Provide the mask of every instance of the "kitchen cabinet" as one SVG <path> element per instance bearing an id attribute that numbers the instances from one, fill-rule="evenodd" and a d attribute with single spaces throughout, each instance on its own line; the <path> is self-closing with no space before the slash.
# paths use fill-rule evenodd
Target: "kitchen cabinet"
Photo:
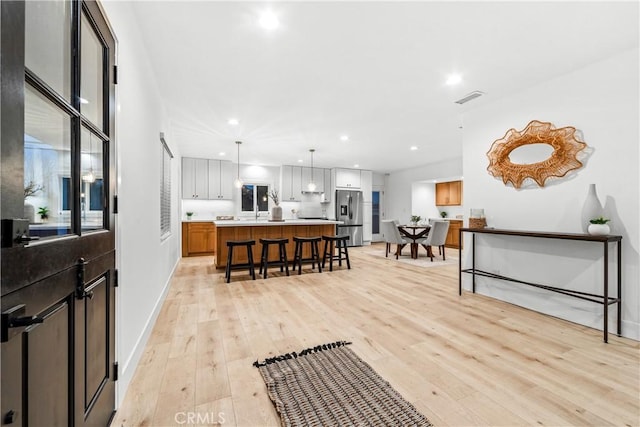
<path id="1" fill-rule="evenodd" d="M 463 222 L 462 220 L 449 220 L 449 227 L 445 243 L 445 246 L 449 248 L 453 248 L 457 249 L 461 247 L 462 241 L 461 243 L 460 238 L 459 231 L 462 226 Z"/>
<path id="2" fill-rule="evenodd" d="M 361 189 L 363 193 L 363 201 L 371 203 L 372 201 L 373 176 L 373 172 L 369 170 L 361 170 Z"/>
<path id="3" fill-rule="evenodd" d="M 360 189 L 361 185 L 361 171 L 358 169 L 344 169 L 336 168 L 335 173 L 336 187 L 339 188 Z"/>
<path id="4" fill-rule="evenodd" d="M 212 222 L 183 222 L 182 227 L 182 257 L 208 255 L 215 255 L 216 235 L 216 228 Z"/>
<path id="5" fill-rule="evenodd" d="M 298 166 L 290 166 L 286 165 L 281 167 L 281 176 L 282 180 L 281 191 L 281 201 L 301 201 L 302 195 L 302 167 Z"/>
<path id="6" fill-rule="evenodd" d="M 231 161 L 227 161 L 210 159 L 208 162 L 208 198 L 212 200 L 231 200 L 233 197 L 233 170 Z"/>
<path id="7" fill-rule="evenodd" d="M 462 181 L 454 181 L 448 182 L 436 183 L 436 206 L 458 206 L 462 204 Z"/>
<path id="8" fill-rule="evenodd" d="M 331 174 L 331 170 L 329 169 L 324 169 L 324 195 L 322 201 L 325 202 L 331 202 L 333 193 L 332 188 Z"/>
<path id="9" fill-rule="evenodd" d="M 324 169 L 320 168 L 313 168 L 313 181 L 316 185 L 314 192 L 323 193 L 325 190 Z M 302 167 L 302 191 L 308 191 L 308 185 L 312 178 L 312 168 L 308 167 Z"/>
<path id="10" fill-rule="evenodd" d="M 206 199 L 209 197 L 208 190 L 208 179 L 209 167 L 207 159 L 199 159 L 182 157 L 182 199 Z"/>

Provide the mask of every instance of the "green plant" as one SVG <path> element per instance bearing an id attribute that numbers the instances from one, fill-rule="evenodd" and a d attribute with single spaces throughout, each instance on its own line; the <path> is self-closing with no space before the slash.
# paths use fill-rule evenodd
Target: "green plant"
<path id="1" fill-rule="evenodd" d="M 39 207 L 38 209 L 38 213 L 43 220 L 48 219 L 49 210 L 48 207 Z"/>
<path id="2" fill-rule="evenodd" d="M 417 215 L 412 215 L 411 218 L 411 222 L 413 223 L 417 223 L 421 220 L 421 216 Z"/>
<path id="3" fill-rule="evenodd" d="M 605 224 L 611 220 L 609 219 L 607 219 L 601 216 L 600 217 L 592 219 L 590 221 L 591 224 Z"/>
<path id="4" fill-rule="evenodd" d="M 446 211 L 442 211 L 440 214 L 440 215 L 442 218 L 446 218 L 448 214 L 447 213 Z"/>
<path id="5" fill-rule="evenodd" d="M 194 215 L 194 212 L 186 212 L 187 217 L 189 218 Z"/>
<path id="6" fill-rule="evenodd" d="M 269 193 L 269 196 L 277 207 L 279 204 L 279 195 L 278 190 L 274 189 Z"/>

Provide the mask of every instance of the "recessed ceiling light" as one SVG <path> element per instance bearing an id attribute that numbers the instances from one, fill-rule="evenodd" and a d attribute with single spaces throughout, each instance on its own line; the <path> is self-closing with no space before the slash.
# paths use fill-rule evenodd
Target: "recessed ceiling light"
<path id="1" fill-rule="evenodd" d="M 354 168 L 359 168 L 359 164 L 354 164 Z"/>
<path id="2" fill-rule="evenodd" d="M 273 30 L 277 28 L 279 26 L 279 22 L 278 18 L 274 13 L 270 11 L 265 11 L 261 16 L 259 22 L 261 26 L 265 29 L 269 30 Z"/>
<path id="3" fill-rule="evenodd" d="M 462 79 L 461 75 L 457 74 L 452 74 L 447 78 L 446 83 L 446 85 L 455 85 L 461 82 L 463 80 Z"/>
<path id="4" fill-rule="evenodd" d="M 410 149 L 411 151 L 415 151 L 419 149 L 418 148 L 417 146 L 411 146 Z"/>
<path id="5" fill-rule="evenodd" d="M 219 156 L 224 156 L 227 154 L 224 152 L 219 152 Z"/>
<path id="6" fill-rule="evenodd" d="M 303 162 L 303 159 L 298 159 L 298 162 L 301 163 Z"/>
<path id="7" fill-rule="evenodd" d="M 234 126 L 238 125 L 239 123 L 238 119 L 232 118 L 228 120 L 228 124 Z"/>
<path id="8" fill-rule="evenodd" d="M 347 135 L 342 135 L 341 137 L 340 135 L 340 140 L 344 141 L 348 141 L 349 140 L 349 136 Z"/>

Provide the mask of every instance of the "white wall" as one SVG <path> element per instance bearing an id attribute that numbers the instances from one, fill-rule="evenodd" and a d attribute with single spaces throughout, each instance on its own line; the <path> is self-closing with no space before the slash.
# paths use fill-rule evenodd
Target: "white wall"
<path id="1" fill-rule="evenodd" d="M 462 174 L 462 158 L 456 158 L 440 162 L 428 164 L 420 167 L 399 171 L 392 172 L 385 177 L 385 219 L 397 219 L 402 223 L 408 223 L 412 214 L 419 214 L 416 212 L 412 212 L 413 206 L 413 192 L 412 187 L 414 183 L 430 180 L 439 180 L 449 177 L 460 177 Z M 435 206 L 435 194 L 431 199 Z M 436 210 L 434 216 L 438 214 Z M 449 217 L 455 216 L 450 214 Z"/>
<path id="2" fill-rule="evenodd" d="M 465 206 L 484 208 L 490 226 L 507 229 L 581 233 L 581 211 L 590 183 L 596 183 L 598 194 L 611 223 L 612 233 L 623 235 L 623 335 L 640 339 L 639 317 L 640 309 L 639 276 L 639 177 L 638 166 L 640 134 L 638 129 L 639 105 L 639 53 L 634 49 L 467 112 L 464 117 L 463 153 L 464 195 Z M 486 154 L 494 140 L 501 138 L 509 128 L 522 129 L 533 119 L 551 122 L 557 127 L 572 126 L 577 128 L 592 151 L 585 166 L 569 177 L 557 180 L 542 188 L 538 187 L 517 190 L 488 174 Z M 482 268 L 530 281 L 602 293 L 602 245 L 548 240 L 491 237 L 478 239 L 479 264 Z M 592 327 L 602 328 L 602 306 L 546 292 L 539 292 L 516 285 L 487 279 L 480 281 L 479 292 Z M 615 324 L 616 311 L 614 305 L 610 310 L 610 332 Z M 615 280 L 616 265 L 612 263 L 610 277 Z M 465 246 L 465 259 L 469 263 L 469 247 Z M 470 288 L 470 277 L 465 276 L 465 287 Z"/>
<path id="3" fill-rule="evenodd" d="M 116 126 L 119 210 L 117 217 L 117 257 L 120 285 L 117 290 L 116 309 L 117 346 L 116 355 L 122 369 L 117 388 L 118 402 L 122 400 L 136 367 L 163 300 L 172 274 L 179 259 L 180 223 L 179 187 L 180 181 L 180 153 L 172 143 L 153 71 L 145 54 L 146 50 L 136 29 L 135 15 L 128 2 L 104 2 L 103 6 L 118 40 L 117 51 L 118 72 Z M 159 188 L 161 169 L 161 144 L 159 138 L 159 132 L 165 132 L 165 137 L 175 157 L 172 162 L 172 235 L 164 241 L 160 242 L 160 197 Z"/>

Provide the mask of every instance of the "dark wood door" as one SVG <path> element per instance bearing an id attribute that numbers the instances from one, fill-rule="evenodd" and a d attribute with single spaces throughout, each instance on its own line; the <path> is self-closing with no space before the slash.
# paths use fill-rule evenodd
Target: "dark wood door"
<path id="1" fill-rule="evenodd" d="M 106 426 L 114 413 L 116 372 L 115 351 L 115 168 L 114 112 L 115 108 L 115 43 L 96 2 L 62 1 L 52 2 L 0 2 L 2 104 L 0 111 L 1 152 L 0 215 L 2 221 L 0 281 L 2 322 L 0 333 L 2 383 L 0 399 L 2 424 L 29 426 Z"/>

